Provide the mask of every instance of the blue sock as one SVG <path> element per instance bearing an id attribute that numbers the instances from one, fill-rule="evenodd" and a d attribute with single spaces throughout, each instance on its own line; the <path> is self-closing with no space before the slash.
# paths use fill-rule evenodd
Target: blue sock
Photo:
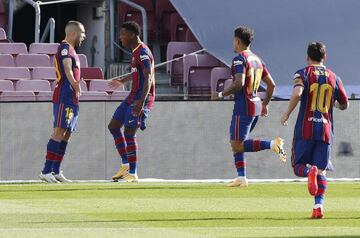
<path id="1" fill-rule="evenodd" d="M 61 141 L 59 148 L 58 155 L 58 156 L 57 160 L 53 162 L 52 166 L 52 170 L 55 174 L 59 174 L 60 170 L 60 167 L 64 156 L 66 151 L 67 145 L 68 144 L 67 141 Z"/>
<path id="2" fill-rule="evenodd" d="M 235 155 L 234 153 L 234 158 L 235 166 L 237 170 L 237 173 L 239 177 L 245 177 L 246 175 L 246 165 L 244 153 L 236 153 Z"/>
<path id="3" fill-rule="evenodd" d="M 126 147 L 127 152 L 127 156 L 129 163 L 129 173 L 134 174 L 136 174 L 137 164 L 137 155 L 138 147 L 135 135 L 131 135 L 125 134 L 126 144 L 127 142 L 127 149 Z"/>
<path id="4" fill-rule="evenodd" d="M 46 159 L 42 172 L 43 174 L 47 174 L 51 172 L 52 172 L 52 166 L 53 162 L 57 159 L 58 155 L 59 145 L 60 147 L 60 142 L 58 142 L 52 139 L 50 139 L 47 145 L 47 150 Z"/>
<path id="5" fill-rule="evenodd" d="M 243 142 L 244 146 L 244 151 L 247 152 L 255 152 L 263 150 L 270 149 L 271 147 L 271 141 L 253 140 L 249 139 L 251 140 L 246 140 Z"/>

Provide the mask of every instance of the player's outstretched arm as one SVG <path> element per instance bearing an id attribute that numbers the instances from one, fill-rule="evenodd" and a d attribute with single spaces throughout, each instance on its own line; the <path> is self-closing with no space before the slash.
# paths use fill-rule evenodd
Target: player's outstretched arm
<path id="1" fill-rule="evenodd" d="M 298 103 L 300 100 L 301 96 L 303 92 L 303 86 L 295 86 L 293 90 L 293 91 L 288 107 L 287 111 L 281 116 L 281 123 L 282 125 L 286 125 L 289 123 L 287 122 L 291 114 L 296 107 Z"/>
<path id="2" fill-rule="evenodd" d="M 127 82 L 132 80 L 132 77 L 131 76 L 127 76 L 127 77 L 116 79 L 109 80 L 108 84 L 110 87 L 110 88 L 115 90 L 116 89 L 121 85 Z"/>
<path id="3" fill-rule="evenodd" d="M 269 74 L 262 79 L 266 85 L 266 93 L 265 97 L 262 102 L 262 110 L 261 115 L 263 116 L 267 116 L 268 114 L 268 105 L 270 102 L 276 86 L 274 81 L 270 74 Z"/>
<path id="4" fill-rule="evenodd" d="M 81 95 L 81 91 L 80 84 L 79 82 L 75 80 L 72 68 L 72 59 L 70 58 L 65 58 L 64 60 L 63 58 L 63 63 L 64 69 L 66 76 L 74 90 L 75 90 L 76 97 L 79 98 Z"/>

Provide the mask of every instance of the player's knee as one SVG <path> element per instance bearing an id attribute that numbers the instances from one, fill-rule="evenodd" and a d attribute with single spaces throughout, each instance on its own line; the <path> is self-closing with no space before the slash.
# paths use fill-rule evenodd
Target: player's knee
<path id="1" fill-rule="evenodd" d="M 244 152 L 244 148 L 243 141 L 232 141 L 230 142 L 232 149 L 233 153 L 240 153 Z"/>

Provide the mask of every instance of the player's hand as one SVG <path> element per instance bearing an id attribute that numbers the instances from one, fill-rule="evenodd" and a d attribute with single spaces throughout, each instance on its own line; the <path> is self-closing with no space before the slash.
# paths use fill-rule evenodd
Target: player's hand
<path id="1" fill-rule="evenodd" d="M 211 100 L 219 100 L 218 94 L 219 93 L 215 92 L 211 94 Z"/>
<path id="2" fill-rule="evenodd" d="M 337 101 L 334 102 L 334 107 L 338 109 L 340 109 L 340 103 Z"/>
<path id="3" fill-rule="evenodd" d="M 114 79 L 112 81 L 111 79 L 108 83 L 109 87 L 112 89 L 117 89 L 120 85 L 124 84 L 120 81 L 122 80 Z"/>
<path id="4" fill-rule="evenodd" d="M 262 107 L 261 116 L 267 117 L 268 115 L 268 105 L 266 105 L 262 104 Z"/>
<path id="5" fill-rule="evenodd" d="M 132 115 L 135 116 L 141 115 L 140 114 L 143 108 L 144 104 L 142 101 L 138 100 L 136 100 L 133 105 Z"/>
<path id="6" fill-rule="evenodd" d="M 281 117 L 281 123 L 283 126 L 287 126 L 288 124 L 289 115 L 286 113 L 284 113 Z"/>
<path id="7" fill-rule="evenodd" d="M 75 91 L 75 97 L 78 98 L 81 96 L 81 88 L 79 82 L 78 85 L 77 83 L 74 89 Z"/>

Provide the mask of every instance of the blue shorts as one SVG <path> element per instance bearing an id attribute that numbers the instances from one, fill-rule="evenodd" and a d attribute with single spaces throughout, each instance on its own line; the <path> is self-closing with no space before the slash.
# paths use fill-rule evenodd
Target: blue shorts
<path id="1" fill-rule="evenodd" d="M 297 164 L 304 164 L 304 165 L 308 164 L 317 166 L 320 170 L 331 169 L 331 165 L 330 161 L 331 153 L 331 145 L 326 143 L 322 141 L 308 140 L 298 139 L 294 139 L 293 144 L 292 151 L 292 155 L 291 159 L 293 168 Z"/>
<path id="2" fill-rule="evenodd" d="M 141 129 L 145 129 L 146 127 L 146 120 L 148 117 L 150 110 L 147 108 L 145 106 L 141 114 L 137 116 L 132 115 L 133 105 L 129 105 L 126 101 L 123 101 L 118 107 L 114 113 L 113 118 L 115 120 L 123 124 L 125 127 L 134 128 L 140 127 Z"/>
<path id="3" fill-rule="evenodd" d="M 242 141 L 247 139 L 250 133 L 255 127 L 257 123 L 258 119 L 258 116 L 253 117 L 244 115 L 241 115 L 234 113 L 232 117 L 232 119 L 230 129 L 230 139 L 233 141 Z"/>
<path id="4" fill-rule="evenodd" d="M 78 105 L 74 105 L 59 103 L 61 104 L 55 103 L 53 105 L 54 124 L 54 128 L 62 128 L 67 130 L 71 132 L 73 132 L 76 130 L 79 111 L 79 107 Z"/>

